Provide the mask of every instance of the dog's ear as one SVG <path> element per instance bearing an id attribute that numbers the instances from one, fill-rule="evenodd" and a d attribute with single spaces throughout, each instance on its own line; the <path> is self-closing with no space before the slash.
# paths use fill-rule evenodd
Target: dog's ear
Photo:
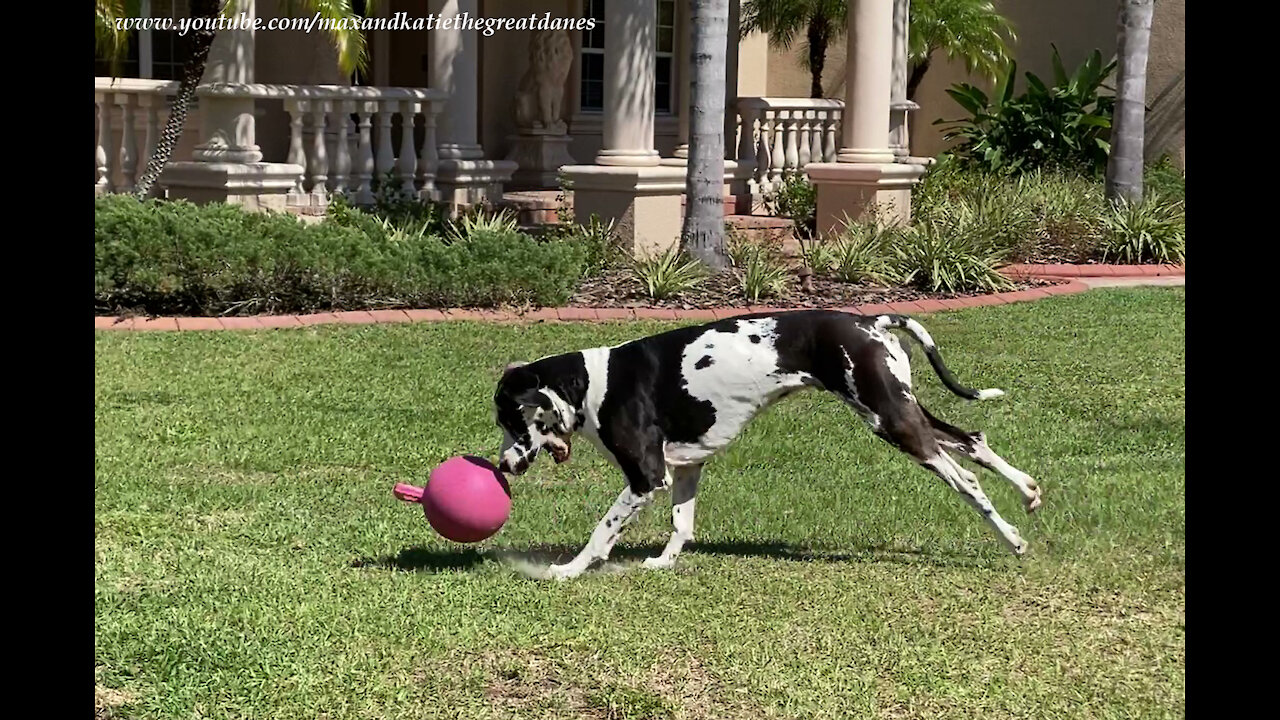
<path id="1" fill-rule="evenodd" d="M 528 365 L 528 363 L 523 361 L 514 361 L 507 364 L 503 372 L 504 375 L 511 372 L 511 371 L 519 368 Z"/>
<path id="2" fill-rule="evenodd" d="M 550 398 L 535 387 L 527 390 L 516 396 L 517 402 L 524 406 L 534 407 L 535 406 L 547 410 L 552 409 L 552 404 Z"/>

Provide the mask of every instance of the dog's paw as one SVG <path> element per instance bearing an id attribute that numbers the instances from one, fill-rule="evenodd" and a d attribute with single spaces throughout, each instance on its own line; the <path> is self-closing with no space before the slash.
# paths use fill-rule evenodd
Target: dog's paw
<path id="1" fill-rule="evenodd" d="M 650 557 L 644 560 L 642 564 L 645 569 L 669 569 L 675 566 L 675 558 L 666 558 L 659 556 L 655 557 Z"/>
<path id="2" fill-rule="evenodd" d="M 1028 549 L 1029 544 L 1026 540 L 1019 537 L 1017 543 L 1011 546 L 1011 550 L 1015 556 L 1020 557 L 1024 556 Z"/>
<path id="3" fill-rule="evenodd" d="M 546 572 L 547 577 L 555 580 L 562 581 L 574 578 L 581 574 L 582 570 L 575 567 L 569 564 L 563 565 L 551 565 Z"/>
<path id="4" fill-rule="evenodd" d="M 1024 505 L 1028 513 L 1033 513 L 1042 505 L 1042 492 L 1037 483 L 1033 480 L 1028 480 L 1026 484 L 1032 494 L 1024 495 Z"/>

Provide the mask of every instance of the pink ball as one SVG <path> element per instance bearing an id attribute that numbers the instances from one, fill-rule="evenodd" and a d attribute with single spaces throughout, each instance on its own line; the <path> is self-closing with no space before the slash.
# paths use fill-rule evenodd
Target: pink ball
<path id="1" fill-rule="evenodd" d="M 432 471 L 421 500 L 427 520 L 438 533 L 449 540 L 464 543 L 478 542 L 494 535 L 503 525 L 509 516 L 511 501 L 509 486 L 501 473 L 490 461 L 472 456 L 459 456 L 447 460 Z"/>

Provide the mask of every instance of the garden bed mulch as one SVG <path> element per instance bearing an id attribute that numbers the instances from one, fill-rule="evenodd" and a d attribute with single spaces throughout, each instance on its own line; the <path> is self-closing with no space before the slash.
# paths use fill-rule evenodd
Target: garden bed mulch
<path id="1" fill-rule="evenodd" d="M 828 279 L 812 279 L 812 292 L 803 292 L 797 281 L 780 296 L 751 301 L 746 298 L 736 278 L 727 273 L 709 277 L 697 287 L 665 300 L 656 300 L 649 298 L 639 280 L 625 272 L 610 272 L 582 282 L 569 301 L 568 307 L 597 308 L 630 308 L 693 309 L 765 307 L 804 308 L 834 308 L 905 301 L 955 299 L 985 295 L 989 293 L 938 293 L 912 288 L 871 286 Z M 1030 278 L 1014 281 L 1009 291 L 1026 290 L 1064 284 L 1066 280 Z"/>

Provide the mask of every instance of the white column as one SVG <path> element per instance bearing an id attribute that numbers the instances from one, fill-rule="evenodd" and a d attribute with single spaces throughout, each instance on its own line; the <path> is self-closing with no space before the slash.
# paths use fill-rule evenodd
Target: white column
<path id="1" fill-rule="evenodd" d="M 893 17 L 894 3 L 890 0 L 851 0 L 848 15 L 845 111 L 843 119 L 842 146 L 837 158 L 840 163 L 892 163 L 895 157 L 888 146 L 893 48 Z"/>
<path id="2" fill-rule="evenodd" d="M 441 159 L 477 159 L 483 157 L 483 151 L 477 139 L 478 111 L 478 73 L 479 45 L 475 28 L 464 29 L 456 26 L 463 20 L 475 20 L 479 17 L 477 0 L 428 0 L 428 11 L 436 16 L 437 28 L 429 33 L 430 53 L 429 86 L 446 91 L 449 97 L 440 116 L 437 130 L 439 141 L 439 155 Z M 443 29 L 438 23 L 449 21 L 451 26 Z"/>
<path id="3" fill-rule="evenodd" d="M 894 9 L 893 26 L 893 53 L 891 75 L 891 108 L 889 145 L 898 161 L 904 161 L 910 154 L 908 127 L 908 114 L 919 107 L 907 98 L 909 64 L 908 60 L 909 18 L 910 0 L 893 0 Z"/>
<path id="4" fill-rule="evenodd" d="M 737 104 L 738 91 L 739 33 L 741 0 L 729 0 L 728 35 L 726 50 L 725 97 L 725 159 L 737 159 L 737 119 L 735 111 Z"/>
<path id="5" fill-rule="evenodd" d="M 622 166 L 657 166 L 660 157 L 654 148 L 654 101 L 656 34 L 656 5 L 654 0 L 608 0 L 605 5 L 605 32 L 602 148 L 596 158 L 596 164 Z"/>
<path id="6" fill-rule="evenodd" d="M 200 99 L 202 141 L 193 151 L 194 160 L 208 162 L 257 163 L 263 158 L 256 142 L 256 123 L 254 115 L 254 101 L 250 98 L 215 98 L 208 97 Z M 210 50 L 202 83 L 253 83 L 255 76 L 254 58 L 255 46 L 252 22 L 256 14 L 255 0 L 234 0 L 233 17 L 239 21 L 242 15 L 248 19 L 249 27 L 232 29 L 219 32 Z"/>
<path id="7" fill-rule="evenodd" d="M 678 132 L 677 145 L 673 155 L 678 158 L 687 158 L 690 126 L 690 110 L 692 71 L 691 63 L 692 35 L 693 24 L 690 15 L 690 2 L 676 2 L 678 37 L 676 45 L 678 56 L 677 94 Z"/>

